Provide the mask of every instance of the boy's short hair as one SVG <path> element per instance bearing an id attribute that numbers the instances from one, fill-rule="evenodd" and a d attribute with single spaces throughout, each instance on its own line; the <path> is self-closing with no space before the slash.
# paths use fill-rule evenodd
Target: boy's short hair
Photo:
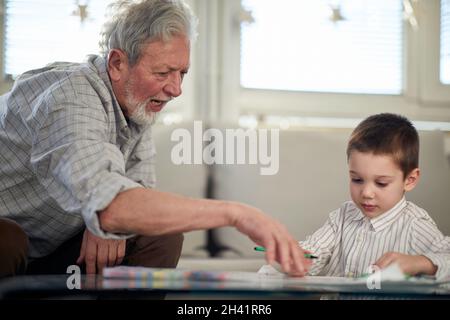
<path id="1" fill-rule="evenodd" d="M 404 175 L 404 179 L 413 169 L 418 168 L 419 160 L 419 137 L 417 131 L 408 119 L 399 115 L 387 113 L 381 113 L 369 117 L 362 121 L 354 130 L 351 135 L 347 148 L 347 158 L 348 160 L 352 151 L 357 151 L 365 153 L 369 152 L 375 155 L 389 155 L 400 168 Z"/>

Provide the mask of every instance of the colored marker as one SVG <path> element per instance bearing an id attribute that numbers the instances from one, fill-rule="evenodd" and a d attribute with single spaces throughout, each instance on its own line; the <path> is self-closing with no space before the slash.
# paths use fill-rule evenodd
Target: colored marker
<path id="1" fill-rule="evenodd" d="M 308 253 L 305 253 L 304 256 L 305 258 L 310 259 L 318 259 L 318 257 Z M 254 247 L 254 250 L 257 251 L 264 252 L 266 251 L 264 247 L 256 246 L 258 247 Z"/>

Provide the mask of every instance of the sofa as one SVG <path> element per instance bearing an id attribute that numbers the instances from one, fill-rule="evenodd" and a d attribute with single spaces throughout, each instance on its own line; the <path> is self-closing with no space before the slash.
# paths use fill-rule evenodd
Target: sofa
<path id="1" fill-rule="evenodd" d="M 297 239 L 303 239 L 323 224 L 331 211 L 339 207 L 344 201 L 349 200 L 347 167 L 345 149 L 351 129 L 310 128 L 283 130 L 279 130 L 279 169 L 276 175 L 261 175 L 261 164 L 174 164 L 171 154 L 177 143 L 171 136 L 174 131 L 179 128 L 194 135 L 195 127 L 194 123 L 181 123 L 176 125 L 156 124 L 153 129 L 157 154 L 156 159 L 157 189 L 198 198 L 209 198 L 238 201 L 255 206 L 282 222 Z M 232 228 L 225 227 L 211 230 L 194 231 L 186 233 L 182 254 L 178 267 L 208 270 L 226 270 L 257 271 L 264 262 L 263 254 L 254 250 L 252 241 Z M 421 150 L 420 155 L 421 179 L 418 186 L 411 192 L 407 194 L 407 198 L 428 211 L 444 234 L 450 235 L 450 153 L 448 149 L 450 137 L 447 133 L 439 131 L 420 131 Z M 222 124 L 211 126 L 222 132 L 231 127 Z"/>

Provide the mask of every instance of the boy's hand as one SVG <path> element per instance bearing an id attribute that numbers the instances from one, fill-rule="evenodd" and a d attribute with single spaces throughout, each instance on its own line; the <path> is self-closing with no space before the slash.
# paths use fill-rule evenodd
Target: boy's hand
<path id="1" fill-rule="evenodd" d="M 375 265 L 382 269 L 385 268 L 393 263 L 397 263 L 403 272 L 412 276 L 419 274 L 435 275 L 437 268 L 429 259 L 424 256 L 420 255 L 411 255 L 403 254 L 395 252 L 388 252 L 378 259 Z"/>
<path id="2" fill-rule="evenodd" d="M 291 268 L 291 270 L 288 274 L 289 276 L 294 277 L 301 277 L 305 276 L 305 273 L 299 273 L 293 268 Z M 306 259 L 305 266 L 307 272 L 310 268 L 311 268 L 313 261 L 312 259 Z M 300 254 L 302 256 L 304 256 L 304 254 L 313 254 L 310 251 L 303 249 L 299 246 Z"/>

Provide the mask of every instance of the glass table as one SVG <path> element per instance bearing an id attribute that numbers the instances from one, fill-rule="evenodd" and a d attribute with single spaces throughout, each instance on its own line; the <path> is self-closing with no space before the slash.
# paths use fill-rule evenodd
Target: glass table
<path id="1" fill-rule="evenodd" d="M 446 286 L 438 286 L 429 284 L 407 283 L 402 285 L 394 284 L 383 284 L 381 290 L 373 290 L 360 283 L 341 284 L 333 283 L 332 279 L 327 282 L 310 281 L 299 279 L 280 281 L 255 280 L 251 281 L 228 280 L 216 281 L 185 279 L 153 279 L 149 278 L 127 279 L 105 278 L 99 275 L 81 275 L 80 280 L 80 289 L 75 288 L 70 280 L 70 275 L 37 275 L 35 276 L 21 276 L 4 279 L 0 281 L 0 299 L 5 300 L 36 299 L 94 299 L 164 299 L 168 300 L 187 299 L 255 299 L 262 300 L 266 299 L 313 300 L 359 299 L 450 299 L 450 288 Z"/>

